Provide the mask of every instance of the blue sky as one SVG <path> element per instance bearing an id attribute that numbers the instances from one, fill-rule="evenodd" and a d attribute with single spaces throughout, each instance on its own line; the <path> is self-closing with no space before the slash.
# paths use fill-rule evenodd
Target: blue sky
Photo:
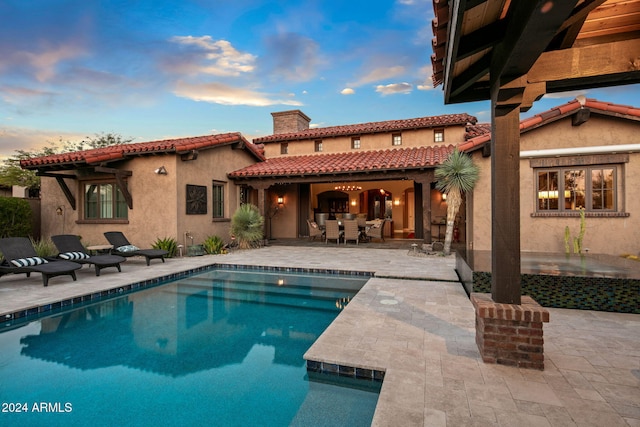
<path id="1" fill-rule="evenodd" d="M 99 0 L 3 0 L 0 4 L 3 25 L 0 29 L 0 157 L 11 155 L 18 149 L 33 149 L 61 139 L 75 141 L 104 132 L 118 134 L 135 142 L 238 131 L 249 139 L 272 133 L 272 112 L 299 109 L 312 118 L 312 126 L 328 126 L 466 112 L 485 122 L 490 121 L 489 102 L 444 105 L 442 89 L 431 86 L 432 0 L 272 1 L 248 0 L 222 1 L 200 0 Z M 523 118 L 571 100 L 581 94 L 604 101 L 640 106 L 640 84 L 543 97 Z"/>

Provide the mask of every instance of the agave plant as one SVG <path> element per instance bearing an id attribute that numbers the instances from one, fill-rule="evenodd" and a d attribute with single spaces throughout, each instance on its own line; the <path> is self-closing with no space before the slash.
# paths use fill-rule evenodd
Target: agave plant
<path id="1" fill-rule="evenodd" d="M 239 248 L 246 249 L 257 246 L 259 242 L 264 236 L 263 232 L 264 218 L 259 212 L 258 208 L 254 205 L 250 204 L 243 204 L 234 214 L 231 220 L 231 233 L 237 240 Z"/>
<path id="2" fill-rule="evenodd" d="M 152 248 L 166 250 L 168 253 L 165 258 L 171 258 L 176 256 L 177 250 L 177 243 L 176 239 L 169 237 L 162 238 L 164 239 L 159 238 L 152 244 Z"/>

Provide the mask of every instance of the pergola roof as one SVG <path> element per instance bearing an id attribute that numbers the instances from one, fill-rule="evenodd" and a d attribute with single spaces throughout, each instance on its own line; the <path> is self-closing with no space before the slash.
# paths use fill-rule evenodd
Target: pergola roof
<path id="1" fill-rule="evenodd" d="M 435 17 L 432 24 L 434 33 L 432 62 L 434 86 L 443 85 L 446 104 L 490 99 L 490 90 L 494 81 L 503 87 L 509 80 L 526 76 L 527 85 L 542 85 L 531 93 L 530 103 L 542 94 L 589 88 L 635 83 L 640 82 L 640 52 L 638 39 L 640 35 L 640 0 L 570 0 L 556 1 L 530 0 L 517 2 L 513 0 L 433 0 Z"/>

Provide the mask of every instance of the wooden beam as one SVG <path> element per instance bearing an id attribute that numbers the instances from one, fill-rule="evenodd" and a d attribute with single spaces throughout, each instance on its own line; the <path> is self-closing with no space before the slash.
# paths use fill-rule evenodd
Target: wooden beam
<path id="1" fill-rule="evenodd" d="M 457 61 L 458 50 L 460 39 L 457 35 L 461 33 L 464 15 L 466 8 L 467 0 L 453 0 L 450 6 L 450 15 L 448 31 L 448 39 L 446 43 L 447 51 L 444 61 L 444 80 L 443 87 L 445 98 L 445 104 L 449 103 L 449 99 L 453 90 L 453 73 L 455 65 Z"/>
<path id="2" fill-rule="evenodd" d="M 73 210 L 76 210 L 76 201 L 75 197 L 66 184 L 66 183 L 63 176 L 52 174 L 48 175 L 45 176 L 51 176 L 55 177 L 58 184 L 62 190 Z"/>
<path id="3" fill-rule="evenodd" d="M 507 28 L 502 42 L 497 45 L 494 49 L 490 74 L 492 88 L 495 84 L 502 85 L 505 81 L 505 77 L 517 77 L 527 74 L 538 58 L 547 48 L 559 29 L 570 15 L 579 0 L 567 0 L 560 2 L 550 2 L 546 0 L 528 0 L 530 1 L 513 2 L 509 11 Z"/>
<path id="4" fill-rule="evenodd" d="M 606 75 L 613 75 L 621 73 L 637 73 L 637 78 L 640 79 L 640 50 L 636 39 L 603 44 L 543 53 L 532 67 L 528 74 L 528 82 L 551 82 L 584 78 L 600 78 L 604 80 Z"/>
<path id="5" fill-rule="evenodd" d="M 40 171 L 36 172 L 37 177 L 38 176 L 53 177 L 53 178 L 62 177 L 68 179 L 77 179 L 77 175 L 73 174 L 63 174 L 47 172 L 41 172 Z"/>
<path id="6" fill-rule="evenodd" d="M 132 176 L 132 171 L 97 166 L 94 171 L 104 173 L 113 174 L 116 180 L 116 185 L 120 190 L 124 197 L 126 202 L 129 209 L 133 209 L 132 197 L 126 185 L 125 177 Z"/>
<path id="7" fill-rule="evenodd" d="M 458 51 L 458 55 L 457 59 L 460 60 L 487 49 L 491 48 L 501 41 L 506 30 L 506 25 L 503 19 L 481 28 L 465 36 L 461 37 L 460 44 Z"/>

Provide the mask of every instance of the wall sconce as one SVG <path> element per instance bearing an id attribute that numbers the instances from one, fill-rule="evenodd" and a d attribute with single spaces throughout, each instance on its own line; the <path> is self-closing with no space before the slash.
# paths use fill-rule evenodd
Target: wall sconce
<path id="1" fill-rule="evenodd" d="M 284 204 L 284 200 L 283 196 L 279 196 L 278 195 L 277 200 L 278 205 L 282 205 Z"/>
<path id="2" fill-rule="evenodd" d="M 354 207 L 358 204 L 357 203 L 356 199 L 352 199 L 351 202 L 351 206 L 355 206 Z"/>
<path id="3" fill-rule="evenodd" d="M 442 201 L 445 202 L 446 202 L 447 198 L 447 194 L 446 193 L 442 193 Z"/>
<path id="4" fill-rule="evenodd" d="M 161 166 L 161 167 L 154 170 L 154 174 L 155 173 L 159 175 L 167 175 L 168 173 L 165 167 L 163 166 Z"/>
<path id="5" fill-rule="evenodd" d="M 401 205 L 400 204 L 400 199 L 398 198 L 397 197 L 394 201 L 394 205 L 397 206 Z"/>
<path id="6" fill-rule="evenodd" d="M 56 214 L 60 216 L 62 216 L 64 213 L 64 208 L 62 206 L 58 206 L 56 210 Z"/>

